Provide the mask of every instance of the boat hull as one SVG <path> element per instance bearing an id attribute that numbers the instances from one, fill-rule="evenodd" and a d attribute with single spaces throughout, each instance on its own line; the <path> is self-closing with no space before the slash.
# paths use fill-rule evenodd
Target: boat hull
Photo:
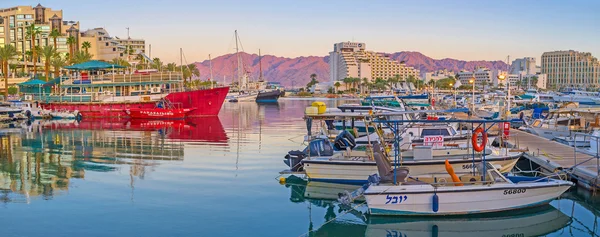
<path id="1" fill-rule="evenodd" d="M 385 185 L 369 187 L 365 193 L 367 204 L 372 215 L 432 216 L 455 215 L 463 215 L 506 211 L 511 210 L 533 207 L 546 204 L 558 197 L 572 186 L 572 182 L 557 180 L 527 183 L 522 184 L 504 183 L 497 183 L 489 185 L 442 186 L 435 188 L 431 185 L 407 185 L 391 186 Z M 438 211 L 433 211 L 434 193 L 438 198 Z"/>
<path id="2" fill-rule="evenodd" d="M 131 109 L 127 111 L 131 119 L 156 119 L 160 120 L 165 119 L 184 119 L 187 113 L 194 110 L 188 109 L 165 109 L 156 108 L 152 109 Z"/>
<path id="3" fill-rule="evenodd" d="M 309 180 L 314 181 L 348 184 L 362 184 L 367 183 L 368 176 L 378 172 L 375 161 L 328 160 L 303 160 L 303 168 Z M 420 175 L 430 173 L 446 173 L 445 160 L 441 159 L 440 160 L 418 161 L 404 161 L 401 166 L 409 167 L 411 175 Z M 513 169 L 521 155 L 498 158 L 485 158 L 488 162 L 495 166 L 500 166 L 499 170 L 502 174 L 508 172 Z M 473 161 L 473 159 L 450 159 L 449 161 L 455 172 L 460 173 L 473 171 L 473 162 L 478 163 L 482 160 L 478 158 Z"/>
<path id="4" fill-rule="evenodd" d="M 132 109 L 153 109 L 156 105 L 156 101 L 142 101 L 138 102 L 57 102 L 41 103 L 43 109 L 54 111 L 79 111 L 84 118 L 128 118 L 129 116 L 126 111 Z M 184 92 L 170 93 L 165 97 L 172 103 L 182 108 L 193 108 L 195 109 L 187 114 L 188 117 L 217 116 L 219 112 L 229 89 L 228 87 L 222 87 L 213 89 L 197 90 Z"/>
<path id="5" fill-rule="evenodd" d="M 256 102 L 259 103 L 274 103 L 278 102 L 279 97 L 281 96 L 281 92 L 278 90 L 274 90 L 270 91 L 263 91 L 259 92 L 256 98 Z"/>

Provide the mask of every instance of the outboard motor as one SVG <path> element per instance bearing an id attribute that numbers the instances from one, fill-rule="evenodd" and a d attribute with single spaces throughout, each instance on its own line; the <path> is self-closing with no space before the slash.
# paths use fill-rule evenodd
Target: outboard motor
<path id="1" fill-rule="evenodd" d="M 285 156 L 284 163 L 289 166 L 291 171 L 295 171 L 295 172 L 304 170 L 301 161 L 305 158 L 309 156 L 333 156 L 333 148 L 329 140 L 325 139 L 317 139 L 310 142 L 308 146 L 302 151 L 297 150 L 289 151 L 287 155 Z"/>
<path id="2" fill-rule="evenodd" d="M 348 148 L 352 149 L 356 146 L 356 142 L 354 137 L 351 133 L 347 131 L 343 131 L 335 138 L 334 142 L 334 146 L 336 150 L 345 150 Z"/>

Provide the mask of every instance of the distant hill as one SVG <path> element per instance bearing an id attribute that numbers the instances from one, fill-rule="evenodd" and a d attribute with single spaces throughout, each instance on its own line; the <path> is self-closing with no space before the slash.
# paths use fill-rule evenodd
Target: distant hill
<path id="1" fill-rule="evenodd" d="M 264 55 L 262 58 L 262 65 L 263 77 L 268 81 L 280 82 L 286 86 L 292 86 L 292 83 L 296 87 L 306 85 L 310 79 L 310 74 L 316 73 L 318 81 L 328 81 L 330 68 L 328 64 L 329 56 L 313 56 L 292 58 L 278 57 L 270 55 Z M 389 54 L 392 59 L 399 61 L 404 61 L 407 65 L 419 68 L 422 73 L 445 69 L 457 72 L 463 69 L 470 70 L 480 66 L 486 67 L 492 69 L 502 69 L 506 70 L 507 66 L 503 61 L 466 61 L 448 58 L 439 60 L 428 57 L 418 52 L 398 52 Z M 219 82 L 231 83 L 232 79 L 237 77 L 237 60 L 235 54 L 227 54 L 212 59 L 213 78 Z M 240 53 L 244 65 L 244 69 L 249 73 L 251 79 L 256 80 L 259 76 L 259 58 L 257 54 Z M 200 80 L 205 80 L 210 76 L 209 65 L 209 61 L 205 60 L 204 62 L 195 62 L 201 74 Z"/>

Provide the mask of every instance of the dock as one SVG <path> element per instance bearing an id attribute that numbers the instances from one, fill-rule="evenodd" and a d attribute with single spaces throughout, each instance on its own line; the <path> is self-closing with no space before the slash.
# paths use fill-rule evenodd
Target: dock
<path id="1" fill-rule="evenodd" d="M 516 145 L 521 149 L 529 149 L 524 155 L 524 158 L 528 159 L 532 162 L 540 166 L 544 171 L 549 172 L 565 171 L 567 175 L 579 185 L 594 192 L 600 190 L 600 160 L 597 156 L 593 156 L 573 147 L 525 132 L 515 129 L 511 129 L 509 143 Z"/>

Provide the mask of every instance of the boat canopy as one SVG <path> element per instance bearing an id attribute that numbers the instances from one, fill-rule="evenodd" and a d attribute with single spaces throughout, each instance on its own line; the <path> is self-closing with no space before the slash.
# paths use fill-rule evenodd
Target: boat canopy
<path id="1" fill-rule="evenodd" d="M 126 67 L 101 61 L 96 60 L 92 60 L 86 62 L 69 66 L 64 67 L 65 69 L 76 70 L 80 71 L 83 70 L 92 70 L 111 69 L 120 68 L 124 68 Z"/>
<path id="2" fill-rule="evenodd" d="M 32 79 L 25 82 L 19 84 L 19 86 L 41 86 L 47 83 L 47 82 L 42 80 L 36 79 Z"/>

